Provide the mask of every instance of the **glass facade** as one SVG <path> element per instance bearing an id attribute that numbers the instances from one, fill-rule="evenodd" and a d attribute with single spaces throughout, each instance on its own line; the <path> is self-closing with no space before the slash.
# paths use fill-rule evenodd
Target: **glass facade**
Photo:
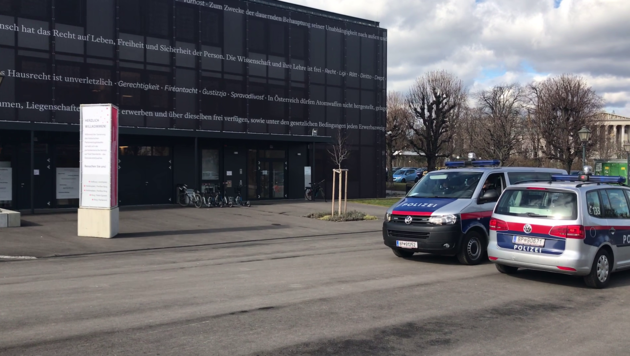
<path id="1" fill-rule="evenodd" d="M 87 103 L 112 103 L 120 107 L 120 126 L 132 129 L 147 128 L 186 131 L 191 137 L 204 132 L 222 133 L 227 140 L 233 134 L 272 135 L 297 138 L 311 135 L 311 130 L 317 127 L 319 136 L 334 136 L 340 128 L 347 134 L 354 157 L 347 164 L 357 172 L 349 177 L 355 180 L 357 192 L 380 183 L 373 172 L 375 166 L 384 168 L 384 143 L 386 84 L 386 31 L 373 22 L 274 1 L 214 0 L 0 0 L 0 75 L 5 76 L 0 88 L 0 121 L 13 122 L 79 125 L 79 105 Z M 322 176 L 332 167 L 326 158 L 318 157 Z M 58 153 L 66 157 L 77 155 L 69 147 Z"/>

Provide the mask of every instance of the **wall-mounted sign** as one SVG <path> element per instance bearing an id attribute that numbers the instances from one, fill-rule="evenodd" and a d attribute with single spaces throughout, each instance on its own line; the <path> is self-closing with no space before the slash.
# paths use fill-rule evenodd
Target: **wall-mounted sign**
<path id="1" fill-rule="evenodd" d="M 56 168 L 56 199 L 79 199 L 80 195 L 80 168 Z"/>
<path id="2" fill-rule="evenodd" d="M 0 201 L 12 201 L 12 168 L 0 168 Z"/>
<path id="3" fill-rule="evenodd" d="M 80 207 L 85 208 L 114 208 L 118 206 L 118 108 L 110 104 L 95 104 L 91 105 L 81 105 L 81 154 L 80 177 Z"/>

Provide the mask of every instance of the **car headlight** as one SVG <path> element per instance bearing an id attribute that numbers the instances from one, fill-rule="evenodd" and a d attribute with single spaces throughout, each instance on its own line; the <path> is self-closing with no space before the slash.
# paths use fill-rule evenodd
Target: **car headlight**
<path id="1" fill-rule="evenodd" d="M 390 222 L 391 220 L 391 214 L 387 213 L 386 213 L 385 217 L 385 221 Z"/>
<path id="2" fill-rule="evenodd" d="M 456 215 L 448 214 L 450 215 L 434 215 L 429 218 L 429 222 L 430 224 L 441 225 L 451 225 L 456 223 L 457 219 Z"/>

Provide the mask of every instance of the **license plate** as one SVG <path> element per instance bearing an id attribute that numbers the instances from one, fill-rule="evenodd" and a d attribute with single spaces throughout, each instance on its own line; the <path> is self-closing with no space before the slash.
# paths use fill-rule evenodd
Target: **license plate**
<path id="1" fill-rule="evenodd" d="M 523 245 L 540 247 L 544 247 L 545 243 L 545 239 L 541 238 L 537 238 L 522 236 L 514 236 L 513 239 L 513 243 L 516 244 Z"/>
<path id="2" fill-rule="evenodd" d="M 418 246 L 417 242 L 409 241 L 396 241 L 396 245 L 397 247 L 406 248 L 417 248 Z"/>

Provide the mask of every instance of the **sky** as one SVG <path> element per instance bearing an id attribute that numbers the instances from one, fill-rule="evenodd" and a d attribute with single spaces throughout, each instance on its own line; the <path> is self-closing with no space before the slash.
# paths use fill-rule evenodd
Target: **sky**
<path id="1" fill-rule="evenodd" d="M 574 74 L 582 76 L 604 100 L 606 112 L 630 117 L 630 0 L 283 0 L 288 2 L 380 22 L 381 27 L 388 29 L 388 89 L 406 92 L 416 79 L 431 70 L 446 70 L 458 76 L 472 94 L 496 85 L 516 83 L 523 85 L 549 77 L 564 74 Z"/>

